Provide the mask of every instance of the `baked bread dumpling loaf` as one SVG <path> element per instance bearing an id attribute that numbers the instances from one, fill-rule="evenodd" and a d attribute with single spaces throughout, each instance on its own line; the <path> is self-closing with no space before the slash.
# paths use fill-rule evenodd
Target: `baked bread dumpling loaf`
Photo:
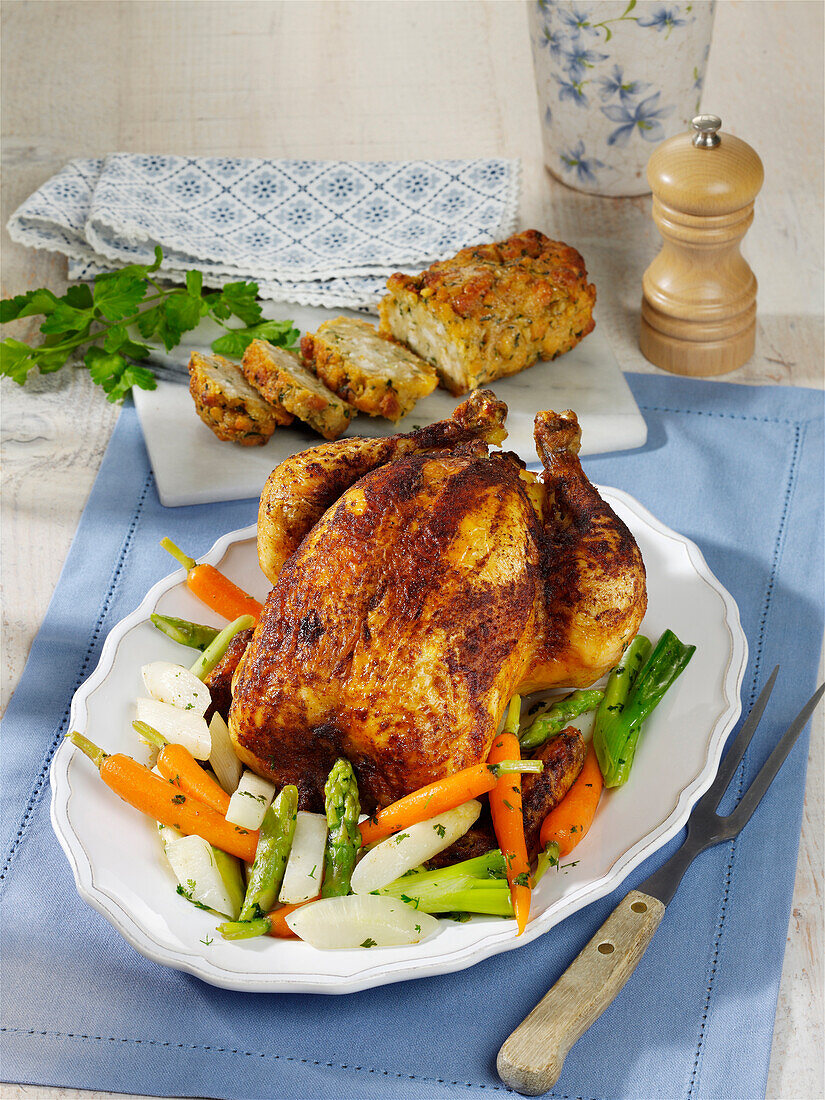
<path id="1" fill-rule="evenodd" d="M 584 260 L 573 247 L 550 239 L 536 230 L 528 230 L 500 242 L 465 248 L 449 260 L 437 262 L 418 275 L 393 274 L 387 282 L 388 292 L 379 305 L 380 332 L 399 340 L 436 367 L 442 384 L 454 394 L 466 393 L 496 379 L 522 371 L 540 359 L 553 359 L 572 348 L 595 327 L 592 315 L 596 294 L 594 285 L 588 283 Z"/>
<path id="2" fill-rule="evenodd" d="M 242 370 L 245 377 L 269 402 L 279 405 L 311 427 L 326 439 L 333 440 L 345 432 L 356 413 L 355 409 L 330 389 L 306 367 L 295 353 L 257 338 L 250 343 L 243 355 Z"/>
<path id="3" fill-rule="evenodd" d="M 305 359 L 327 385 L 357 409 L 371 416 L 383 416 L 395 423 L 412 409 L 418 400 L 430 394 L 438 385 L 438 377 L 433 367 L 407 348 L 400 345 L 389 336 L 380 334 L 370 322 L 342 316 L 322 323 L 314 334 L 306 334 L 301 340 L 301 350 Z"/>
<path id="4" fill-rule="evenodd" d="M 220 440 L 238 443 L 243 446 L 264 445 L 277 428 L 291 424 L 294 416 L 281 406 L 268 403 L 247 381 L 236 364 L 218 354 L 204 354 L 193 350 L 189 361 L 190 391 L 200 418 Z"/>

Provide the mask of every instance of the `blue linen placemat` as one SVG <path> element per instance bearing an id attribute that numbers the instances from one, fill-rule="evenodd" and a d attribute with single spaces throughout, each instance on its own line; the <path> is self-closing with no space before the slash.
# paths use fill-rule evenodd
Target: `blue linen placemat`
<path id="1" fill-rule="evenodd" d="M 666 860 L 677 840 L 631 874 L 620 890 L 565 921 L 539 940 L 461 972 L 339 997 L 245 994 L 220 990 L 143 958 L 76 895 L 69 867 L 50 828 L 47 768 L 67 724 L 71 695 L 95 666 L 106 633 L 170 567 L 157 539 L 165 533 L 197 555 L 221 533 L 255 521 L 255 501 L 166 510 L 158 502 L 134 411 L 123 409 L 47 615 L 5 719 L 4 920 L 2 1076 L 7 1080 L 151 1094 L 237 1098 L 444 1098 L 505 1092 L 495 1073 L 494 1058 L 501 1043 L 575 956 L 624 893 Z M 638 451 L 586 460 L 592 479 L 629 491 L 663 521 L 698 542 L 715 574 L 736 598 L 751 648 L 742 706 L 748 710 L 775 662 L 783 665 L 773 701 L 726 800 L 731 807 L 757 771 L 777 737 L 814 689 L 823 618 L 823 394 L 808 390 L 748 387 L 656 376 L 631 375 L 629 381 L 650 428 L 648 443 Z M 690 867 L 652 944 L 620 997 L 572 1050 L 552 1098 L 755 1097 L 764 1093 L 795 870 L 807 757 L 805 738 L 796 747 L 743 835 L 702 855 Z"/>

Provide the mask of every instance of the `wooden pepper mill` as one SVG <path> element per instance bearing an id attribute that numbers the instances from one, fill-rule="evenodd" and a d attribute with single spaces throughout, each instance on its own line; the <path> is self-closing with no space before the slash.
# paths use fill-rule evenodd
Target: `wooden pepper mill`
<path id="1" fill-rule="evenodd" d="M 719 133 L 721 118 L 704 114 L 692 119 L 692 131 L 663 141 L 648 161 L 647 177 L 653 193 L 653 218 L 663 238 L 663 247 L 643 276 L 640 346 L 646 358 L 660 368 L 683 375 L 708 376 L 730 372 L 745 363 L 754 352 L 756 324 L 756 278 L 739 251 L 739 244 L 753 220 L 753 204 L 764 178 L 763 162 L 748 144 L 729 134 Z"/>

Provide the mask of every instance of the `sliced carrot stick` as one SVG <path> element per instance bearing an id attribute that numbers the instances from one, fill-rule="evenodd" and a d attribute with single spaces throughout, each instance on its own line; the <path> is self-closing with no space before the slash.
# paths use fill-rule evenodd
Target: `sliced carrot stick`
<path id="1" fill-rule="evenodd" d="M 201 767 L 185 746 L 170 742 L 161 749 L 157 759 L 157 767 L 164 777 L 183 791 L 224 817 L 229 807 L 230 797 L 210 774 Z"/>
<path id="2" fill-rule="evenodd" d="M 559 844 L 560 856 L 567 856 L 589 829 L 598 806 L 604 784 L 595 750 L 590 744 L 581 772 L 563 799 L 544 819 L 540 833 L 540 842 L 543 849 L 551 840 Z"/>
<path id="3" fill-rule="evenodd" d="M 257 622 L 263 609 L 262 604 L 232 582 L 213 566 L 208 564 L 199 564 L 193 559 L 184 554 L 169 538 L 163 538 L 160 545 L 179 561 L 187 571 L 186 583 L 192 592 L 208 606 L 229 620 L 233 620 L 243 615 L 252 615 Z"/>
<path id="4" fill-rule="evenodd" d="M 74 732 L 69 735 L 72 742 L 96 764 L 105 783 L 126 802 L 163 824 L 173 826 L 188 835 L 198 835 L 212 845 L 248 862 L 254 862 L 258 839 L 258 832 L 243 829 L 230 823 L 221 815 L 127 756 L 120 754 L 108 754 L 79 733 Z"/>
<path id="5" fill-rule="evenodd" d="M 399 830 L 428 819 L 447 810 L 454 808 L 493 789 L 497 781 L 495 775 L 485 762 L 461 770 L 425 786 L 393 803 L 359 825 L 364 845 L 371 844 Z"/>
<path id="6" fill-rule="evenodd" d="M 495 834 L 505 861 L 505 867 L 518 928 L 518 935 L 522 934 L 529 918 L 531 896 L 529 863 L 524 833 L 520 773 L 502 775 L 488 796 Z M 520 748 L 517 736 L 509 729 L 518 727 L 520 697 L 513 696 L 505 728 L 494 740 L 488 756 L 488 763 L 495 764 L 504 761 L 520 760 Z"/>

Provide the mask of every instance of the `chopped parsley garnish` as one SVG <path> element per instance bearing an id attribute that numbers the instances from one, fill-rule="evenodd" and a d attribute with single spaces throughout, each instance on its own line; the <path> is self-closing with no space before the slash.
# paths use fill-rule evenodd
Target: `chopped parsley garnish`
<path id="1" fill-rule="evenodd" d="M 190 879 L 186 882 L 190 889 L 185 889 L 180 883 L 176 888 L 176 892 L 198 908 L 208 912 L 212 910 L 207 906 L 192 897 L 195 886 L 195 881 Z"/>

